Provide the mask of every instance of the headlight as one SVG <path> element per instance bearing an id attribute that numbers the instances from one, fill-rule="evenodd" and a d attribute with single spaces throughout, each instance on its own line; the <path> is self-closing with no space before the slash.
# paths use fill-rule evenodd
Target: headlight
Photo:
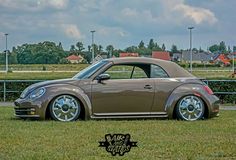
<path id="1" fill-rule="evenodd" d="M 27 88 L 21 93 L 20 98 L 25 98 L 28 91 L 28 88 Z"/>
<path id="2" fill-rule="evenodd" d="M 43 88 L 39 88 L 33 91 L 30 95 L 30 99 L 33 99 L 41 97 L 44 93 L 45 93 L 46 89 L 42 87 Z"/>

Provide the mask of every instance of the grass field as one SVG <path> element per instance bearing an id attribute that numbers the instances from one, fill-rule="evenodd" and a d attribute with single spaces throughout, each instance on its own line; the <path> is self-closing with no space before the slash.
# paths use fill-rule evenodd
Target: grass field
<path id="1" fill-rule="evenodd" d="M 201 160 L 210 159 L 214 160 L 219 159 L 236 159 L 236 111 L 222 111 L 220 117 L 204 121 L 190 122 L 171 120 L 102 120 L 78 121 L 69 123 L 65 123 L 52 121 L 35 121 L 29 120 L 25 121 L 13 118 L 13 108 L 7 107 L 0 107 L 0 160 L 16 160 L 41 159 L 50 160 L 57 159 L 59 160 L 66 159 L 70 160 L 77 159 L 145 159 L 149 160 L 156 159 L 199 159 Z M 131 141 L 137 141 L 138 147 L 132 148 L 130 152 L 121 157 L 113 157 L 102 148 L 98 147 L 98 141 L 104 140 L 104 135 L 110 133 L 127 133 L 131 134 Z"/>
<path id="2" fill-rule="evenodd" d="M 13 72 L 7 73 L 7 74 L 3 72 L 0 72 L 0 79 L 6 79 L 11 80 L 16 79 L 20 80 L 24 79 L 31 80 L 31 79 L 38 80 L 48 80 L 57 79 L 70 78 L 83 69 L 89 65 L 87 64 L 69 64 L 65 65 L 61 64 L 56 65 L 39 65 L 33 64 L 35 65 L 12 65 L 8 68 L 13 68 Z M 196 68 L 196 70 L 193 70 L 193 74 L 198 77 L 200 78 L 215 79 L 229 79 L 232 73 L 229 69 L 230 68 L 219 70 L 218 66 L 217 68 L 210 68 L 210 70 L 206 70 L 205 68 Z M 38 73 L 36 72 L 14 72 L 15 71 L 42 71 Z M 43 66 L 45 66 L 47 70 L 45 71 L 42 70 Z M 58 71 L 70 71 L 68 72 L 56 72 Z M 2 67 L 4 67 L 3 64 Z"/>
<path id="3" fill-rule="evenodd" d="M 61 71 L 65 70 L 74 71 L 78 71 L 84 68 L 90 64 L 11 64 L 13 65 L 9 65 L 9 69 L 13 71 L 43 71 L 43 69 L 46 69 L 48 71 Z M 4 71 L 5 69 L 5 65 L 0 65 L 0 70 Z"/>

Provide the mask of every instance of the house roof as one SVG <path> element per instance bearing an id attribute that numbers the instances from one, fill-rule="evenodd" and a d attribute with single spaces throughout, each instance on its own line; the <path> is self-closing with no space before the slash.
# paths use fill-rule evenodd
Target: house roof
<path id="1" fill-rule="evenodd" d="M 80 60 L 82 58 L 79 56 L 75 55 L 71 55 L 66 58 L 68 60 Z"/>
<path id="2" fill-rule="evenodd" d="M 215 56 L 211 53 L 207 52 L 192 52 L 192 60 L 195 61 L 209 61 L 214 59 L 213 56 Z M 190 61 L 190 51 L 183 51 L 182 54 L 182 60 L 186 61 Z"/>
<path id="3" fill-rule="evenodd" d="M 153 51 L 152 54 L 152 58 L 163 59 L 161 60 L 166 60 L 170 61 L 171 60 L 170 53 L 165 51 Z"/>
<path id="4" fill-rule="evenodd" d="M 229 63 L 230 59 L 224 54 L 220 54 L 214 58 L 214 61 L 218 61 L 219 60 L 224 63 Z"/>
<path id="5" fill-rule="evenodd" d="M 132 53 L 126 52 L 128 53 L 121 53 L 120 52 L 119 57 L 139 57 L 139 54 L 137 53 Z"/>

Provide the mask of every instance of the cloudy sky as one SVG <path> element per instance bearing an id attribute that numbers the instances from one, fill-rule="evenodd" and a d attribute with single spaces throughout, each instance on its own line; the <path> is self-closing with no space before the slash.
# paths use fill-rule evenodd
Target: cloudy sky
<path id="1" fill-rule="evenodd" d="M 0 51 L 4 50 L 5 42 L 4 33 L 9 33 L 9 47 L 26 43 L 36 43 L 47 40 L 56 42 L 57 43 L 62 42 L 64 49 L 69 49 L 70 45 L 82 40 L 85 46 L 91 44 L 91 30 L 96 30 L 95 35 L 95 43 L 105 46 L 112 44 L 115 48 L 119 48 L 123 49 L 132 45 L 137 45 L 142 39 L 146 45 L 151 37 L 160 44 L 165 43 L 167 48 L 170 49 L 171 45 L 175 44 L 180 48 L 185 49 L 189 47 L 189 35 L 188 26 L 194 26 L 193 35 L 193 47 L 199 48 L 201 46 L 204 50 L 208 46 L 221 41 L 225 41 L 228 46 L 236 45 L 236 23 L 235 12 L 236 0 L 0 0 Z"/>

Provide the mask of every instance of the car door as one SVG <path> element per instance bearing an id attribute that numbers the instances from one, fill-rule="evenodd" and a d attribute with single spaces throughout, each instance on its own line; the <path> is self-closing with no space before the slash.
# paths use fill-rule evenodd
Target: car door
<path id="1" fill-rule="evenodd" d="M 126 65 L 117 65 L 113 66 L 103 73 L 110 74 L 111 78 L 109 80 L 105 80 L 101 82 L 94 80 L 92 87 L 92 99 L 93 113 L 96 115 L 129 115 L 150 114 L 150 110 L 153 102 L 154 94 L 154 80 L 149 78 L 145 71 L 141 68 L 137 66 L 129 64 L 130 65 Z"/>

